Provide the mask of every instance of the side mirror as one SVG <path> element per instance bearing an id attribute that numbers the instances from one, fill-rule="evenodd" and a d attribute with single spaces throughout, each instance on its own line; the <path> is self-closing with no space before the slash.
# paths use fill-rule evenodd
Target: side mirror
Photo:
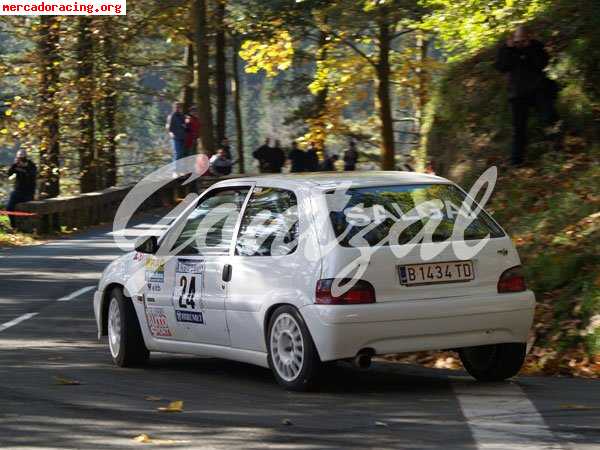
<path id="1" fill-rule="evenodd" d="M 149 254 L 155 254 L 158 250 L 158 240 L 156 236 L 142 236 L 136 239 L 134 247 L 137 252 Z"/>

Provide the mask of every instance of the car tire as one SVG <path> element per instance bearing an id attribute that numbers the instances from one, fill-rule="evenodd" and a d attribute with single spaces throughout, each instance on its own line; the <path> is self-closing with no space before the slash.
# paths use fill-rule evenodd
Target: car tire
<path id="1" fill-rule="evenodd" d="M 145 364 L 149 357 L 149 352 L 144 342 L 139 322 L 131 299 L 124 296 L 122 289 L 118 288 L 114 288 L 111 292 L 108 308 L 108 331 L 109 349 L 112 357 L 115 364 L 121 367 L 127 367 Z"/>
<path id="2" fill-rule="evenodd" d="M 269 320 L 267 338 L 268 362 L 278 383 L 289 390 L 298 391 L 306 391 L 315 387 L 321 372 L 321 362 L 309 331 L 302 317 L 296 308 L 288 305 L 284 305 L 276 309 Z"/>
<path id="3" fill-rule="evenodd" d="M 469 374 L 479 381 L 488 382 L 501 381 L 514 376 L 518 373 L 524 362 L 526 354 L 526 344 L 522 343 L 506 343 L 502 344 L 498 344 L 470 347 L 460 349 L 459 354 L 463 365 Z"/>

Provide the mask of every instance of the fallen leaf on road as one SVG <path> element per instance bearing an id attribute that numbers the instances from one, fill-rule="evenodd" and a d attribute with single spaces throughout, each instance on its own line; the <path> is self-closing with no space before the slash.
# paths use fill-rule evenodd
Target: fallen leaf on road
<path id="1" fill-rule="evenodd" d="M 147 434 L 141 434 L 133 438 L 135 442 L 143 444 L 166 445 L 175 445 L 188 444 L 192 441 L 186 440 L 160 439 L 152 438 Z"/>
<path id="2" fill-rule="evenodd" d="M 62 385 L 80 385 L 81 383 L 80 381 L 76 380 L 69 379 L 62 376 L 55 376 L 54 378 L 57 384 Z"/>
<path id="3" fill-rule="evenodd" d="M 160 397 L 154 396 L 149 395 L 144 397 L 144 400 L 149 401 L 159 401 L 164 400 Z"/>
<path id="4" fill-rule="evenodd" d="M 182 412 L 183 410 L 183 406 L 184 402 L 180 400 L 176 401 L 174 401 L 169 403 L 166 407 L 160 407 L 159 406 L 158 411 L 163 412 Z"/>
<path id="5" fill-rule="evenodd" d="M 149 435 L 145 434 L 141 434 L 133 438 L 133 440 L 139 443 L 151 443 L 152 441 L 152 440 Z"/>
<path id="6" fill-rule="evenodd" d="M 578 404 L 562 404 L 561 406 L 560 404 L 560 409 L 577 410 L 586 410 L 595 409 L 591 407 L 586 405 Z"/>

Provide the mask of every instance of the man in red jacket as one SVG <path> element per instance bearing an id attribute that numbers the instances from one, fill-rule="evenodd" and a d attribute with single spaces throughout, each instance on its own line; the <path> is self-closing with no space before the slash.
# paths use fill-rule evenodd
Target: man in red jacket
<path id="1" fill-rule="evenodd" d="M 197 153 L 197 141 L 199 136 L 200 128 L 200 123 L 199 119 L 197 115 L 197 107 L 191 107 L 188 114 L 185 119 L 186 129 L 184 145 L 185 156 L 193 155 Z"/>

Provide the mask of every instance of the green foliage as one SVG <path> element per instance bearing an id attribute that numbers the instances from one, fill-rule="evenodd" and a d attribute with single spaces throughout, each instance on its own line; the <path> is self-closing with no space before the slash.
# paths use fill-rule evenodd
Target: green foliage
<path id="1" fill-rule="evenodd" d="M 553 4 L 553 0 L 421 0 L 421 5 L 433 9 L 432 13 L 427 16 L 421 25 L 424 29 L 435 31 L 442 41 L 444 46 L 450 53 L 450 59 L 455 60 L 464 58 L 494 43 L 500 35 L 513 30 L 516 25 L 526 22 L 538 16 Z"/>

